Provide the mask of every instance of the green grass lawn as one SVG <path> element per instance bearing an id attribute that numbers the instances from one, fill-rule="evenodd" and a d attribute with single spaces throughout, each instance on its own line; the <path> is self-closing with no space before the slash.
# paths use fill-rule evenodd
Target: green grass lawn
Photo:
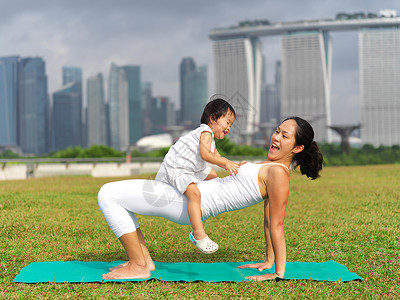
<path id="1" fill-rule="evenodd" d="M 118 180 L 114 178 L 66 177 L 35 179 L 23 181 L 0 181 L 0 299 L 29 299 L 33 298 L 54 299 L 99 299 L 138 298 L 142 299 L 163 298 L 208 299 L 236 298 L 247 299 L 349 299 L 400 298 L 400 165 L 383 165 L 359 167 L 331 167 L 324 170 L 320 179 L 312 181 L 296 173 L 291 174 L 291 191 L 286 215 L 285 228 L 288 261 L 319 262 L 334 260 L 366 279 L 362 282 L 348 282 L 282 281 L 231 283 L 195 283 L 150 281 L 146 282 L 63 284 L 23 284 L 11 282 L 21 269 L 31 262 L 76 260 L 87 261 L 104 261 L 125 260 L 126 256 L 120 244 L 106 223 L 98 207 L 96 198 L 99 188 L 106 182 Z M 137 216 L 154 260 L 169 262 L 191 261 L 195 262 L 249 261 L 265 259 L 265 246 L 263 238 L 263 205 L 259 204 L 243 210 L 223 214 L 205 221 L 206 230 L 221 247 L 215 255 L 203 256 L 188 240 L 189 226 L 179 226 L 162 218 Z"/>

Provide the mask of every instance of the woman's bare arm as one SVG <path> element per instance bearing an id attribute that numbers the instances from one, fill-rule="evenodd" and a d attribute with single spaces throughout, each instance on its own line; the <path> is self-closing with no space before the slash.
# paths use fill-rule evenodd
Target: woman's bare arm
<path id="1" fill-rule="evenodd" d="M 273 265 L 275 258 L 274 250 L 272 244 L 270 230 L 270 215 L 269 208 L 270 204 L 269 203 L 269 199 L 264 200 L 264 233 L 266 244 L 266 259 L 265 264 L 266 262 L 266 268 L 270 269 Z"/>
<path id="2" fill-rule="evenodd" d="M 286 263 L 286 248 L 283 225 L 284 223 L 286 207 L 288 199 L 290 184 L 289 177 L 284 169 L 276 167 L 271 167 L 269 177 L 267 184 L 269 199 L 270 234 L 272 246 L 275 256 L 275 262 L 276 276 L 281 278 L 284 276 Z M 268 214 L 268 211 L 264 212 Z"/>
<path id="3" fill-rule="evenodd" d="M 260 281 L 284 276 L 286 263 L 286 248 L 283 227 L 284 220 L 290 185 L 288 176 L 285 170 L 280 167 L 274 166 L 269 169 L 267 185 L 268 197 L 265 201 L 264 210 L 264 231 L 266 243 L 266 262 L 241 266 L 241 268 L 256 268 L 260 271 L 271 268 L 273 264 L 273 260 L 275 257 L 275 273 L 271 274 L 260 275 L 245 277 L 249 279 Z"/>

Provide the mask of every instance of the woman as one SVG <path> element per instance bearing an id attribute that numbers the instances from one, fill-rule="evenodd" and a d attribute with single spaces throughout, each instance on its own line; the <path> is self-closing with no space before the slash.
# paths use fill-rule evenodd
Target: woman
<path id="1" fill-rule="evenodd" d="M 258 164 L 246 163 L 241 166 L 236 176 L 229 176 L 199 183 L 198 187 L 202 195 L 201 210 L 203 220 L 221 213 L 247 207 L 264 201 L 264 229 L 267 248 L 265 262 L 241 266 L 241 268 L 256 268 L 260 271 L 271 268 L 275 260 L 275 273 L 246 277 L 253 280 L 266 280 L 284 276 L 286 261 L 286 249 L 283 226 L 289 191 L 289 167 L 294 161 L 294 167 L 299 166 L 301 173 L 312 179 L 316 179 L 322 169 L 322 155 L 313 139 L 314 131 L 308 122 L 298 117 L 292 117 L 282 122 L 271 137 L 268 156 L 266 160 Z M 103 279 L 148 278 L 155 267 L 148 250 L 134 213 L 151 216 L 161 216 L 179 224 L 189 225 L 190 221 L 187 213 L 187 198 L 181 195 L 169 185 L 157 181 L 133 179 L 105 184 L 99 191 L 98 199 L 100 208 L 111 228 L 125 249 L 129 260 L 125 263 L 111 269 L 109 273 L 103 275 Z"/>

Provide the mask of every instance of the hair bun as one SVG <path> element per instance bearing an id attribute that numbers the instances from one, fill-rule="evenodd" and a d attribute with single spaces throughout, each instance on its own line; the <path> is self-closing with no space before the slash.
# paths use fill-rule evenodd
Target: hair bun
<path id="1" fill-rule="evenodd" d="M 313 180 L 319 177 L 319 173 L 322 169 L 323 165 L 323 157 L 316 142 L 314 141 L 313 141 L 310 146 L 309 148 L 304 150 L 305 152 L 303 158 L 302 156 L 302 161 L 299 161 L 301 172 L 304 176 L 305 173 L 305 175 Z M 307 160 L 307 164 L 301 162 L 306 162 Z"/>
<path id="2" fill-rule="evenodd" d="M 300 166 L 300 170 L 302 174 L 313 179 L 319 178 L 319 173 L 322 169 L 323 161 L 323 157 L 316 142 L 314 140 L 314 131 L 312 127 L 309 122 L 299 117 L 290 117 L 285 120 L 293 120 L 297 123 L 297 127 L 295 137 L 295 146 L 301 145 L 305 146 L 302 152 L 296 153 L 293 159 L 294 166 Z"/>

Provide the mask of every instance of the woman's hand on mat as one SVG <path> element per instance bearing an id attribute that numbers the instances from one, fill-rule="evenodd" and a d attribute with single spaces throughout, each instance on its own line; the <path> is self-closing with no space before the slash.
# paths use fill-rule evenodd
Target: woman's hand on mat
<path id="1" fill-rule="evenodd" d="M 276 273 L 272 273 L 274 274 L 270 274 L 258 275 L 245 277 L 245 279 L 247 279 L 257 281 L 271 280 L 275 279 L 279 277 Z"/>
<path id="2" fill-rule="evenodd" d="M 261 262 L 259 263 L 247 264 L 239 266 L 237 267 L 242 269 L 247 268 L 253 268 L 259 270 L 257 271 L 262 271 L 267 269 L 271 269 L 273 266 L 273 262 Z M 276 278 L 279 276 L 275 273 L 271 274 L 268 274 L 251 276 L 245 277 L 247 279 L 256 281 L 271 280 Z"/>
<path id="3" fill-rule="evenodd" d="M 273 267 L 273 262 L 261 262 L 259 263 L 247 264 L 239 266 L 237 267 L 242 269 L 245 268 L 255 268 L 259 270 L 257 271 L 262 271 L 266 269 L 269 269 Z"/>

